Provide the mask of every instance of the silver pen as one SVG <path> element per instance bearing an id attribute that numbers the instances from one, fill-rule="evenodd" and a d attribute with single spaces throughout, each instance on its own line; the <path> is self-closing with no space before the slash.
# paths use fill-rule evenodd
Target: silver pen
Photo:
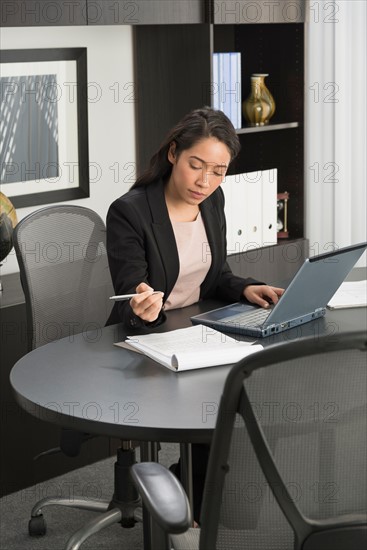
<path id="1" fill-rule="evenodd" d="M 132 294 L 128 294 L 111 296 L 109 299 L 111 300 L 118 301 L 123 301 L 128 300 L 134 297 L 139 295 L 138 293 L 134 293 Z M 162 293 L 163 295 L 163 292 L 159 291 L 153 291 L 151 295 L 159 293 Z"/>

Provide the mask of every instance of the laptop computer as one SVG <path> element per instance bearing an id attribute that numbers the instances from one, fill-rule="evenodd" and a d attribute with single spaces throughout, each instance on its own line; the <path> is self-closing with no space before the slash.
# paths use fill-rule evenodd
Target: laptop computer
<path id="1" fill-rule="evenodd" d="M 245 302 L 238 302 L 201 314 L 191 317 L 192 324 L 202 324 L 224 332 L 235 333 L 242 336 L 266 337 L 292 328 L 316 319 L 325 315 L 327 304 L 367 247 L 367 242 L 365 242 L 322 254 L 306 259 L 277 303 L 268 309 Z"/>

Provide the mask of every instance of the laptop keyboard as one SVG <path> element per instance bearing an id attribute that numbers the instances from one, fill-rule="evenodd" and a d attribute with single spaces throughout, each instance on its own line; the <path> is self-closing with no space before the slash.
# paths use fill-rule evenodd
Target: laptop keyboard
<path id="1" fill-rule="evenodd" d="M 236 314 L 232 316 L 226 318 L 223 322 L 245 326 L 262 326 L 267 318 L 271 312 L 271 309 L 258 308 L 252 312 L 247 312 Z"/>

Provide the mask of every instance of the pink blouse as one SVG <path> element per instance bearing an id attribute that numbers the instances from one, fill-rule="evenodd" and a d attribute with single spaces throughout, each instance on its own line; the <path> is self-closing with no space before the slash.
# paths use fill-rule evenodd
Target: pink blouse
<path id="1" fill-rule="evenodd" d="M 172 291 L 164 305 L 165 310 L 183 307 L 193 304 L 199 300 L 200 290 L 200 286 L 204 280 L 208 272 L 211 265 L 211 256 L 206 234 L 205 228 L 200 211 L 195 221 L 191 222 L 172 222 L 174 232 L 178 251 L 180 268 L 178 278 Z"/>

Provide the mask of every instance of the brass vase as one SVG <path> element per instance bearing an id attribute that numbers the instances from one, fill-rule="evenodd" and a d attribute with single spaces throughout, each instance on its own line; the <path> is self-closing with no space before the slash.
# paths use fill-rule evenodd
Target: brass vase
<path id="1" fill-rule="evenodd" d="M 243 114 L 250 126 L 262 126 L 268 124 L 271 117 L 275 111 L 275 101 L 265 84 L 265 80 L 266 74 L 253 74 L 251 77 L 251 92 L 247 99 L 243 103 Z"/>
<path id="2" fill-rule="evenodd" d="M 270 75 L 266 73 L 254 73 L 251 75 L 260 79 L 261 95 L 263 99 L 269 103 L 271 108 L 270 111 L 269 116 L 269 120 L 271 119 L 275 112 L 276 108 L 275 100 L 265 83 L 265 78 Z"/>

